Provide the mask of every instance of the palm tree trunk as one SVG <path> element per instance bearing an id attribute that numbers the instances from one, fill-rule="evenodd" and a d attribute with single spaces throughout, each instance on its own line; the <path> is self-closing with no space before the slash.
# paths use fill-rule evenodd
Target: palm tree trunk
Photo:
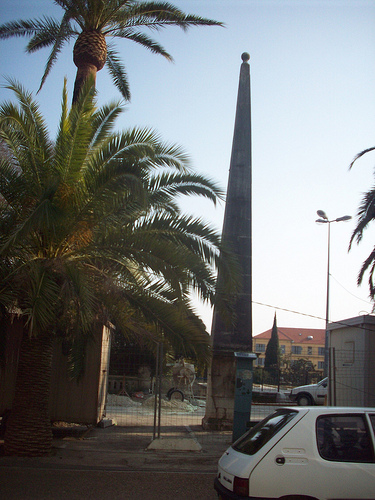
<path id="1" fill-rule="evenodd" d="M 52 355 L 52 337 L 44 336 L 30 339 L 25 329 L 21 344 L 14 400 L 7 424 L 4 441 L 5 454 L 21 456 L 41 456 L 50 452 L 52 445 L 52 433 L 49 415 L 49 398 L 51 377 Z"/>
<path id="2" fill-rule="evenodd" d="M 95 88 L 97 69 L 96 65 L 90 64 L 86 64 L 77 68 L 76 78 L 75 80 L 72 103 L 75 104 L 78 99 L 80 93 L 86 81 L 90 79 L 92 80 L 92 84 Z"/>

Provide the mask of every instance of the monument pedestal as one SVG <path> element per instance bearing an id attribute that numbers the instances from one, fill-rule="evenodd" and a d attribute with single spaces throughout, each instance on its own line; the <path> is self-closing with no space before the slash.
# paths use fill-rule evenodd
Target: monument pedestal
<path id="1" fill-rule="evenodd" d="M 232 430 L 233 426 L 236 364 L 233 351 L 226 351 L 217 353 L 213 356 L 208 378 L 206 406 L 206 412 L 202 422 L 203 429 L 217 431 Z"/>

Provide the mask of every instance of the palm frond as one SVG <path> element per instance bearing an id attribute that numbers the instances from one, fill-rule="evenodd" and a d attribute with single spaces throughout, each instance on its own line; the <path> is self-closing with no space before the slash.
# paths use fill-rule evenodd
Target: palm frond
<path id="1" fill-rule="evenodd" d="M 110 74 L 115 85 L 118 89 L 125 100 L 130 101 L 131 95 L 130 93 L 128 79 L 124 65 L 121 62 L 117 52 L 114 48 L 112 44 L 107 44 L 107 54 L 106 65 Z"/>
<path id="2" fill-rule="evenodd" d="M 202 321 L 196 315 L 187 302 L 176 304 L 158 300 L 144 293 L 137 294 L 133 292 L 127 296 L 125 291 L 123 297 L 125 302 L 142 314 L 143 320 L 152 325 L 157 325 L 162 334 L 161 340 L 165 338 L 172 347 L 176 353 L 183 353 L 187 357 L 194 357 L 203 361 L 208 361 L 211 353 L 209 336 Z M 132 322 L 128 319 L 123 329 L 128 329 L 136 335 L 138 327 L 138 321 Z M 120 323 L 119 328 L 124 326 Z"/>
<path id="3" fill-rule="evenodd" d="M 73 341 L 69 343 L 68 366 L 68 370 L 70 378 L 78 382 L 81 380 L 84 374 L 86 365 L 86 355 L 89 344 L 91 344 L 93 340 L 92 338 L 84 335 L 77 335 Z"/>
<path id="4" fill-rule="evenodd" d="M 147 49 L 152 53 L 161 55 L 167 59 L 168 61 L 173 62 L 172 56 L 157 42 L 149 37 L 145 34 L 130 27 L 130 28 L 119 29 L 119 28 L 108 29 L 104 31 L 104 34 L 118 38 L 126 39 L 134 42 L 142 46 Z"/>
<path id="5" fill-rule="evenodd" d="M 59 170 L 63 181 L 68 183 L 73 186 L 77 176 L 85 165 L 86 158 L 90 153 L 90 145 L 93 139 L 94 131 L 91 125 L 91 120 L 95 112 L 94 105 L 95 93 L 91 82 L 87 81 L 76 103 L 71 109 L 66 119 L 66 123 L 63 129 L 60 125 L 59 132 L 63 135 L 59 135 L 56 144 L 56 166 Z"/>
<path id="6" fill-rule="evenodd" d="M 366 154 L 370 152 L 375 150 L 375 147 L 371 147 L 371 148 L 366 149 L 362 151 L 355 156 L 353 160 L 349 166 L 349 170 L 350 169 L 352 168 L 354 163 L 360 158 Z"/>
<path id="7" fill-rule="evenodd" d="M 375 220 L 375 186 L 363 195 L 357 214 L 357 225 L 352 234 L 349 245 L 349 251 L 355 239 L 359 245 L 362 239 L 364 230 L 369 226 L 369 224 Z M 358 275 L 357 284 L 361 284 L 365 273 L 368 271 L 369 275 L 368 283 L 370 292 L 370 296 L 373 300 L 375 296 L 374 274 L 375 270 L 375 247 L 363 264 Z M 370 152 L 375 150 L 375 146 L 364 150 L 355 156 L 349 167 L 350 170 L 354 163 L 361 157 Z"/>
<path id="8" fill-rule="evenodd" d="M 55 157 L 57 152 L 65 150 L 63 144 L 65 139 L 68 135 L 69 128 L 68 121 L 68 116 L 69 112 L 68 105 L 67 82 L 67 78 L 64 78 L 64 82 L 63 89 L 61 104 L 61 114 L 57 133 L 57 137 L 55 143 Z"/>
<path id="9" fill-rule="evenodd" d="M 31 336 L 42 334 L 48 330 L 56 317 L 56 307 L 60 290 L 58 285 L 46 268 L 42 260 L 34 260 L 29 263 L 27 271 L 24 276 L 24 286 L 29 289 L 30 293 L 26 295 L 21 302 L 23 314 L 28 318 L 27 325 Z"/>
<path id="10" fill-rule="evenodd" d="M 223 26 L 223 23 L 198 16 L 183 13 L 180 9 L 167 2 L 123 2 L 126 6 L 125 8 L 117 11 L 114 21 L 119 24 L 124 23 L 137 26 L 144 26 L 150 29 L 158 30 L 168 25 L 173 25 L 177 26 L 185 31 L 192 26 Z"/>
<path id="11" fill-rule="evenodd" d="M 370 268 L 369 276 L 369 280 L 370 296 L 374 297 L 375 293 L 375 289 L 373 283 L 373 277 L 375 266 L 375 246 L 373 250 L 363 263 L 357 278 L 357 283 L 359 286 L 362 282 L 364 275 L 369 268 Z"/>
<path id="12" fill-rule="evenodd" d="M 56 141 L 50 141 L 44 122 L 32 97 L 19 86 L 10 83 L 9 88 L 16 92 L 18 106 L 5 102 L 0 109 L 0 135 L 10 153 L 0 159 L 0 194 L 4 202 L 0 205 L 0 303 L 5 307 L 17 307 L 33 333 L 44 332 L 77 343 L 73 361 L 76 373 L 80 373 L 80 349 L 95 323 L 118 322 L 123 330 L 136 335 L 145 335 L 166 342 L 178 352 L 201 359 L 209 357 L 209 338 L 203 324 L 191 307 L 188 294 L 194 289 L 204 301 L 221 301 L 227 309 L 230 302 L 224 295 L 215 300 L 216 272 L 219 262 L 228 277 L 227 284 L 229 293 L 236 292 L 236 268 L 230 252 L 222 248 L 220 235 L 204 221 L 181 213 L 176 199 L 183 194 L 207 197 L 215 204 L 222 191 L 210 180 L 193 172 L 186 154 L 180 147 L 164 142 L 156 132 L 147 128 L 135 128 L 119 133 L 113 133 L 113 124 L 122 107 L 116 102 L 96 110 L 95 93 L 87 82 L 77 102 L 68 110 L 66 84 L 63 91 L 61 116 Z"/>
<path id="13" fill-rule="evenodd" d="M 45 121 L 40 113 L 38 104 L 33 100 L 32 95 L 23 88 L 20 84 L 9 78 L 6 88 L 12 90 L 19 102 L 19 108 L 10 103 L 4 103 L 0 108 L 0 122 L 1 132 L 3 139 L 11 149 L 18 166 L 23 169 L 24 176 L 28 176 L 28 181 L 33 183 L 34 187 L 42 186 L 44 176 L 49 174 L 45 164 L 52 154 L 52 146 Z"/>
<path id="14" fill-rule="evenodd" d="M 375 220 L 375 185 L 371 190 L 364 194 L 360 205 L 357 214 L 358 221 L 356 226 L 353 232 L 350 240 L 349 251 L 355 239 L 359 244 L 362 239 L 363 235 L 363 231 L 368 227 L 369 223 Z"/>
<path id="15" fill-rule="evenodd" d="M 356 238 L 358 244 L 362 240 L 363 234 L 364 229 L 368 226 L 369 223 L 375 219 L 375 187 L 365 193 L 364 194 L 362 200 L 357 213 L 358 223 L 352 234 L 349 245 L 349 249 L 350 251 L 353 242 Z M 375 147 L 373 147 L 364 150 L 357 154 L 351 163 L 348 169 L 351 169 L 356 161 L 369 152 L 374 151 Z"/>
<path id="16" fill-rule="evenodd" d="M 5 39 L 13 37 L 27 36 L 34 35 L 43 30 L 45 23 L 50 24 L 51 18 L 44 17 L 40 20 L 24 20 L 8 22 L 0 25 L 0 39 Z"/>
<path id="17" fill-rule="evenodd" d="M 62 38 L 66 42 L 74 35 L 78 34 L 75 30 L 74 31 L 68 22 L 62 27 L 55 19 L 48 17 L 44 17 L 42 20 L 38 21 L 38 29 L 36 29 L 34 35 L 30 40 L 26 48 L 26 52 L 30 53 L 30 54 L 44 48 L 55 44 L 57 38 Z"/>
<path id="18" fill-rule="evenodd" d="M 184 174 L 167 172 L 151 178 L 149 182 L 149 186 L 155 207 L 159 203 L 165 206 L 170 200 L 174 200 L 177 195 L 190 196 L 194 195 L 210 199 L 215 205 L 218 199 L 223 199 L 224 194 L 221 188 L 214 183 L 203 176 L 193 172 Z"/>
<path id="19" fill-rule="evenodd" d="M 123 108 L 119 102 L 113 102 L 103 106 L 98 110 L 95 113 L 92 119 L 92 126 L 94 133 L 92 141 L 90 147 L 90 149 L 98 147 L 105 141 L 113 130 L 115 121 L 118 117 L 123 111 Z"/>
<path id="20" fill-rule="evenodd" d="M 45 68 L 44 73 L 41 80 L 40 86 L 38 92 L 43 87 L 44 83 L 65 43 L 69 40 L 74 33 L 70 26 L 70 18 L 69 13 L 64 13 L 62 20 L 59 26 L 54 27 L 55 33 L 54 37 L 53 46 L 47 61 Z M 50 46 L 53 43 L 49 43 Z M 48 33 L 46 36 L 48 37 Z"/>

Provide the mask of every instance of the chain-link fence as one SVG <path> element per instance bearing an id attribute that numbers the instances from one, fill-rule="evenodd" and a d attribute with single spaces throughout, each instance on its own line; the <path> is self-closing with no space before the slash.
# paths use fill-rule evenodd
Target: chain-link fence
<path id="1" fill-rule="evenodd" d="M 173 427 L 178 434 L 200 426 L 205 412 L 206 381 L 193 364 L 186 362 L 182 359 L 173 362 L 164 352 L 162 344 L 158 344 L 152 351 L 140 351 L 137 345 L 127 345 L 120 353 L 115 351 L 111 358 L 108 382 L 108 392 L 106 408 L 106 417 L 114 420 L 119 425 L 128 427 L 130 432 L 135 428 L 140 428 L 154 437 L 167 429 L 170 435 Z"/>
<path id="2" fill-rule="evenodd" d="M 150 349 L 140 349 L 138 345 L 127 344 L 122 350 L 114 349 L 111 356 L 108 381 L 108 392 L 105 411 L 106 417 L 115 421 L 117 425 L 126 426 L 129 431 L 149 433 L 150 438 L 192 432 L 203 434 L 208 440 L 210 432 L 203 433 L 202 420 L 205 414 L 207 382 L 206 373 L 183 359 L 171 360 L 160 344 Z M 332 350 L 330 357 L 331 361 L 329 392 L 331 391 L 331 404 L 343 406 L 375 406 L 375 379 L 369 375 L 372 368 L 368 365 L 366 352 L 356 352 L 353 359 L 353 352 Z M 315 370 L 301 360 L 295 369 L 283 370 L 267 370 L 256 367 L 253 374 L 253 401 L 251 409 L 251 421 L 259 421 L 273 411 L 275 406 L 293 404 L 289 398 L 290 389 L 294 387 L 318 382 L 322 377 L 321 372 Z"/>
<path id="3" fill-rule="evenodd" d="M 202 423 L 206 408 L 207 374 L 205 370 L 182 359 L 171 359 L 160 344 L 141 350 L 137 344 L 123 344 L 115 346 L 111 354 L 108 382 L 108 392 L 105 413 L 107 419 L 112 419 L 118 425 L 127 427 L 130 432 L 144 432 L 150 434 L 150 437 L 161 437 L 165 435 L 180 435 L 187 432 L 199 433 L 199 439 L 209 439 L 211 433 L 203 430 Z M 251 420 L 260 421 L 272 411 L 274 406 L 289 403 L 287 396 L 280 400 L 278 386 L 267 384 L 254 384 L 254 401 L 251 412 Z M 227 432 L 229 443 L 231 439 L 231 432 Z M 270 397 L 265 399 L 266 391 Z"/>
<path id="4" fill-rule="evenodd" d="M 354 406 L 375 407 L 375 378 L 374 374 L 375 364 L 375 353 L 371 351 L 361 350 L 356 349 L 353 341 L 351 348 L 345 349 L 341 349 L 331 348 L 329 356 L 330 362 L 330 371 L 328 388 L 329 392 L 328 401 L 335 406 Z"/>

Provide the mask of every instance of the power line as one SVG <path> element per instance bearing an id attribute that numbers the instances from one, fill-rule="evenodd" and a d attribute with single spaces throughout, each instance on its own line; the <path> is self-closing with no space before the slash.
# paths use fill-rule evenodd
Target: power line
<path id="1" fill-rule="evenodd" d="M 370 302 L 357 296 L 345 288 L 332 274 L 330 274 L 331 278 L 333 278 L 338 285 L 349 294 L 355 298 L 361 301 L 367 303 L 365 304 L 371 305 L 372 308 L 373 306 L 374 305 Z"/>
<path id="2" fill-rule="evenodd" d="M 325 319 L 321 317 L 309 314 L 280 307 L 267 304 L 255 301 L 252 301 L 253 304 L 255 304 L 283 311 L 308 317 L 325 321 Z"/>
<path id="3" fill-rule="evenodd" d="M 255 304 L 283 311 L 308 317 L 325 321 L 325 318 L 301 312 L 275 306 L 255 301 L 252 301 L 253 304 Z M 346 323 L 344 322 L 346 321 L 332 321 L 331 324 L 333 323 L 338 325 L 350 327 L 354 325 Z M 362 327 L 361 325 L 355 325 L 355 327 L 361 329 L 366 330 L 366 327 Z"/>
<path id="4" fill-rule="evenodd" d="M 254 301 L 251 303 L 267 307 L 274 309 L 283 311 L 304 316 L 320 320 L 325 321 L 325 318 L 318 316 L 300 312 L 301 311 L 296 311 L 272 305 Z M 374 306 L 375 305 L 371 302 L 367 301 L 355 295 L 344 287 L 331 273 L 330 275 L 340 287 L 355 298 L 364 302 L 368 305 L 371 306 L 371 310 L 373 310 Z M 341 323 L 338 321 L 334 323 L 343 324 L 345 323 Z"/>

